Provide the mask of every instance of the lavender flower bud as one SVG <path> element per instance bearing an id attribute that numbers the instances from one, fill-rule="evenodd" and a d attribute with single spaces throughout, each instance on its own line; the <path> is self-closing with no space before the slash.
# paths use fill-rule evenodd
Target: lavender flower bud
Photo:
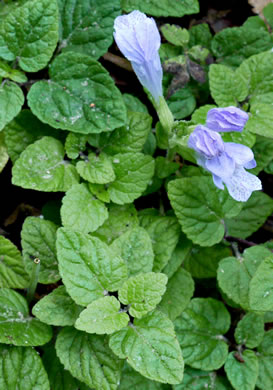
<path id="1" fill-rule="evenodd" d="M 242 110 L 235 107 L 231 106 L 224 108 L 214 108 L 208 111 L 206 125 L 210 130 L 222 132 L 235 131 L 241 132 L 243 129 L 248 119 L 248 114 Z"/>
<path id="2" fill-rule="evenodd" d="M 193 149 L 199 154 L 209 159 L 213 158 L 221 154 L 224 150 L 224 143 L 220 135 L 208 129 L 204 126 L 198 125 L 190 136 L 188 142 L 188 146 Z"/>

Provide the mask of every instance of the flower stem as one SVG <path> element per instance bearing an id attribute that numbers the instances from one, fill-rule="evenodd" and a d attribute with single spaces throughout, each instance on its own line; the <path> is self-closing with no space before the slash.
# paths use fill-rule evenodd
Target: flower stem
<path id="1" fill-rule="evenodd" d="M 34 296 L 38 282 L 38 278 L 40 269 L 40 260 L 39 258 L 35 258 L 33 261 L 32 273 L 31 274 L 30 280 L 30 284 L 27 290 L 27 301 L 29 304 L 32 300 Z"/>
<path id="2" fill-rule="evenodd" d="M 159 119 L 162 126 L 167 133 L 170 134 L 174 123 L 174 119 L 172 113 L 169 108 L 164 98 L 165 97 L 160 97 L 159 104 L 156 104 L 156 108 Z"/>

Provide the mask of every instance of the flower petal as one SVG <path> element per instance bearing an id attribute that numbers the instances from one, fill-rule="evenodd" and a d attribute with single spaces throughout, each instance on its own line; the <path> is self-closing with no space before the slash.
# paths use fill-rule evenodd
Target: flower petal
<path id="1" fill-rule="evenodd" d="M 211 130 L 218 132 L 239 131 L 240 133 L 243 129 L 248 119 L 248 114 L 244 111 L 236 107 L 230 106 L 231 107 L 219 108 L 214 108 L 208 111 L 207 116 L 206 126 Z"/>
<path id="2" fill-rule="evenodd" d="M 249 199 L 253 191 L 262 189 L 261 181 L 255 175 L 251 174 L 245 170 L 242 166 L 237 166 L 234 173 L 231 177 L 224 181 L 230 194 L 235 200 L 245 202 Z"/>
<path id="3" fill-rule="evenodd" d="M 151 61 L 147 61 L 141 64 L 133 62 L 132 63 L 133 68 L 141 84 L 151 93 L 153 97 L 158 103 L 159 97 L 163 95 L 162 86 L 162 81 L 163 73 L 159 55 L 160 54 L 156 53 Z"/>
<path id="4" fill-rule="evenodd" d="M 254 159 L 254 155 L 251 149 L 248 147 L 244 145 L 230 142 L 226 142 L 225 144 L 224 142 L 225 147 L 225 151 L 229 156 L 233 158 L 236 163 L 236 164 L 245 166 L 244 165 L 248 163 Z"/>
<path id="5" fill-rule="evenodd" d="M 224 152 L 221 156 L 217 156 L 213 158 L 206 161 L 206 169 L 210 171 L 210 172 L 219 177 L 223 180 L 230 177 L 234 172 L 235 167 L 235 163 L 233 159 L 228 155 Z"/>
<path id="6" fill-rule="evenodd" d="M 212 177 L 213 177 L 213 181 L 216 187 L 222 190 L 224 190 L 224 186 L 221 178 L 213 174 Z"/>

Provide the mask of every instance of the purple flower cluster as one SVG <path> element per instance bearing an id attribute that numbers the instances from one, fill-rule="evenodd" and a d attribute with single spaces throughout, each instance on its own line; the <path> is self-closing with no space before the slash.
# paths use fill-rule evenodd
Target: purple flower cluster
<path id="1" fill-rule="evenodd" d="M 210 110 L 207 115 L 206 126 L 198 125 L 189 137 L 188 146 L 196 151 L 197 163 L 212 174 L 214 183 L 219 189 L 224 189 L 225 184 L 231 196 L 238 201 L 247 201 L 253 191 L 262 189 L 260 180 L 254 175 L 244 170 L 254 168 L 256 164 L 252 150 L 248 147 L 244 145 L 230 142 L 224 142 L 218 132 L 237 131 L 241 133 L 248 119 L 248 114 L 241 110 L 235 107 L 227 107 L 225 108 L 215 108 Z"/>

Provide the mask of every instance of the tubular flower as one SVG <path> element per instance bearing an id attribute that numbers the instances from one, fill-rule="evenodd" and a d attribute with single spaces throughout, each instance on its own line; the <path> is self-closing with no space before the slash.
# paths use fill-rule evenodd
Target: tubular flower
<path id="1" fill-rule="evenodd" d="M 160 46 L 160 35 L 155 22 L 153 18 L 148 17 L 139 11 L 136 10 L 127 15 L 118 16 L 115 20 L 114 25 L 114 38 L 120 50 L 126 58 L 130 61 L 135 72 L 140 82 L 151 94 L 158 104 L 160 96 L 162 96 L 162 80 L 163 72 L 158 51 Z"/>
<path id="2" fill-rule="evenodd" d="M 248 114 L 244 111 L 235 107 L 232 106 L 224 108 L 216 108 L 212 109 L 208 112 L 207 117 L 206 125 L 209 129 L 214 131 L 225 132 L 234 131 L 241 132 L 243 129 L 248 119 Z"/>

